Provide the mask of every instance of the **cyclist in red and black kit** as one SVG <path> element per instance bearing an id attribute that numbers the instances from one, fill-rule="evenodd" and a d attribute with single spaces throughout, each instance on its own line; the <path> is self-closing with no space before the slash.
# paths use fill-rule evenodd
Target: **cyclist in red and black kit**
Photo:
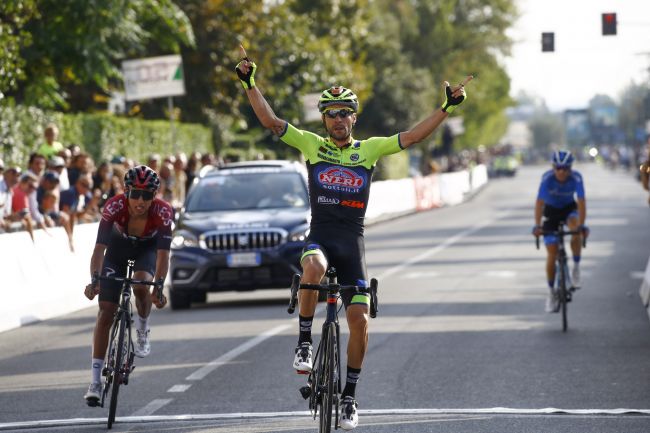
<path id="1" fill-rule="evenodd" d="M 255 84 L 254 76 L 257 66 L 246 55 L 244 48 L 240 47 L 242 60 L 235 68 L 253 109 L 260 122 L 287 144 L 300 150 L 307 162 L 311 212 L 310 233 L 301 257 L 302 283 L 319 284 L 329 265 L 337 269 L 338 282 L 345 285 L 366 285 L 367 277 L 363 232 L 372 176 L 377 160 L 383 156 L 399 152 L 427 138 L 466 97 L 464 86 L 471 80 L 472 76 L 453 88 L 445 81 L 445 102 L 412 128 L 389 137 L 374 137 L 364 140 L 354 140 L 352 130 L 357 120 L 359 101 L 353 91 L 342 86 L 334 86 L 322 92 L 318 106 L 327 135 L 324 137 L 298 128 L 278 117 Z M 340 296 L 345 306 L 348 326 L 350 333 L 347 355 L 347 373 L 345 387 L 342 392 L 339 425 L 345 430 L 351 430 L 358 425 L 357 403 L 355 393 L 368 343 L 368 326 L 369 296 L 347 293 Z M 298 372 L 307 372 L 312 370 L 312 345 L 311 330 L 317 302 L 317 292 L 299 293 L 299 335 L 293 365 Z"/>
<path id="2" fill-rule="evenodd" d="M 161 289 L 168 271 L 174 212 L 170 204 L 154 197 L 160 186 L 160 180 L 156 172 L 147 166 L 141 165 L 127 171 L 124 178 L 125 193 L 114 196 L 106 202 L 99 225 L 97 239 L 90 265 L 90 271 L 93 282 L 86 287 L 85 294 L 91 300 L 99 293 L 99 311 L 94 331 L 92 355 L 92 381 L 84 398 L 94 407 L 101 396 L 101 374 L 108 343 L 110 329 L 120 298 L 121 282 L 101 281 L 97 287 L 95 275 L 125 277 L 127 260 L 134 260 L 134 279 L 158 282 L 156 289 Z M 150 352 L 149 330 L 148 319 L 153 302 L 157 308 L 163 308 L 167 301 L 164 295 L 159 298 L 155 289 L 152 294 L 147 286 L 134 285 L 133 289 L 135 297 L 138 316 L 136 323 L 137 338 L 134 355 L 145 358 Z"/>

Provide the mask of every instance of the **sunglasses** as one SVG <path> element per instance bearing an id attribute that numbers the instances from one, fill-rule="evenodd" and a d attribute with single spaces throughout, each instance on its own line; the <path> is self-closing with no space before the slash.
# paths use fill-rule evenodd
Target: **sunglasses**
<path id="1" fill-rule="evenodd" d="M 330 110 L 324 112 L 325 115 L 330 118 L 334 119 L 338 116 L 339 116 L 343 119 L 344 119 L 354 114 L 354 111 L 347 109 L 334 109 Z"/>
<path id="2" fill-rule="evenodd" d="M 129 192 L 128 196 L 130 199 L 137 200 L 141 198 L 145 201 L 148 201 L 153 199 L 155 195 L 153 191 L 144 190 L 136 189 L 131 189 Z"/>
<path id="3" fill-rule="evenodd" d="M 572 168 L 568 166 L 557 166 L 556 165 L 555 170 L 562 171 L 568 171 Z"/>

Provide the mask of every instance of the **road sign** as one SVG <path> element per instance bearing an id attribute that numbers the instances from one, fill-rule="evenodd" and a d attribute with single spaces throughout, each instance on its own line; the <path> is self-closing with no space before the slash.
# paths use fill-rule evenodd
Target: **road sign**
<path id="1" fill-rule="evenodd" d="M 128 101 L 185 95 L 185 91 L 182 66 L 182 59 L 180 55 L 163 56 L 123 61 L 122 65 L 126 99 Z"/>

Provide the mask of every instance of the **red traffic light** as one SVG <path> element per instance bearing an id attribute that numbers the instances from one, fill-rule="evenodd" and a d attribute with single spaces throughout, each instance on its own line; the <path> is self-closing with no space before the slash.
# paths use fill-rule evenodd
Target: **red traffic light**
<path id="1" fill-rule="evenodd" d="M 617 20 L 616 13 L 602 13 L 602 35 L 617 35 Z"/>

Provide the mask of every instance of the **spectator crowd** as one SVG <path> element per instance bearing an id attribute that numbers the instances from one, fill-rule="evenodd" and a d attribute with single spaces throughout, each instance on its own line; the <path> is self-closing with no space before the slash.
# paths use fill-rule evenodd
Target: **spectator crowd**
<path id="1" fill-rule="evenodd" d="M 110 198 L 124 191 L 123 176 L 128 169 L 139 164 L 146 164 L 159 173 L 161 181 L 158 197 L 170 203 L 176 210 L 181 207 L 191 184 L 201 168 L 207 166 L 216 166 L 221 164 L 213 154 L 192 153 L 189 157 L 183 153 L 162 157 L 157 154 L 150 155 L 147 161 L 135 161 L 123 156 L 116 156 L 110 161 L 102 161 L 98 166 L 91 156 L 76 145 L 65 146 L 57 140 L 59 132 L 56 125 L 50 124 L 45 127 L 43 144 L 29 156 L 27 167 L 7 166 L 0 158 L 0 233 L 24 230 L 34 239 L 33 229 L 40 228 L 46 232 L 53 227 L 63 227 L 66 233 L 70 250 L 74 251 L 73 234 L 75 224 L 99 221 L 104 203 Z"/>

